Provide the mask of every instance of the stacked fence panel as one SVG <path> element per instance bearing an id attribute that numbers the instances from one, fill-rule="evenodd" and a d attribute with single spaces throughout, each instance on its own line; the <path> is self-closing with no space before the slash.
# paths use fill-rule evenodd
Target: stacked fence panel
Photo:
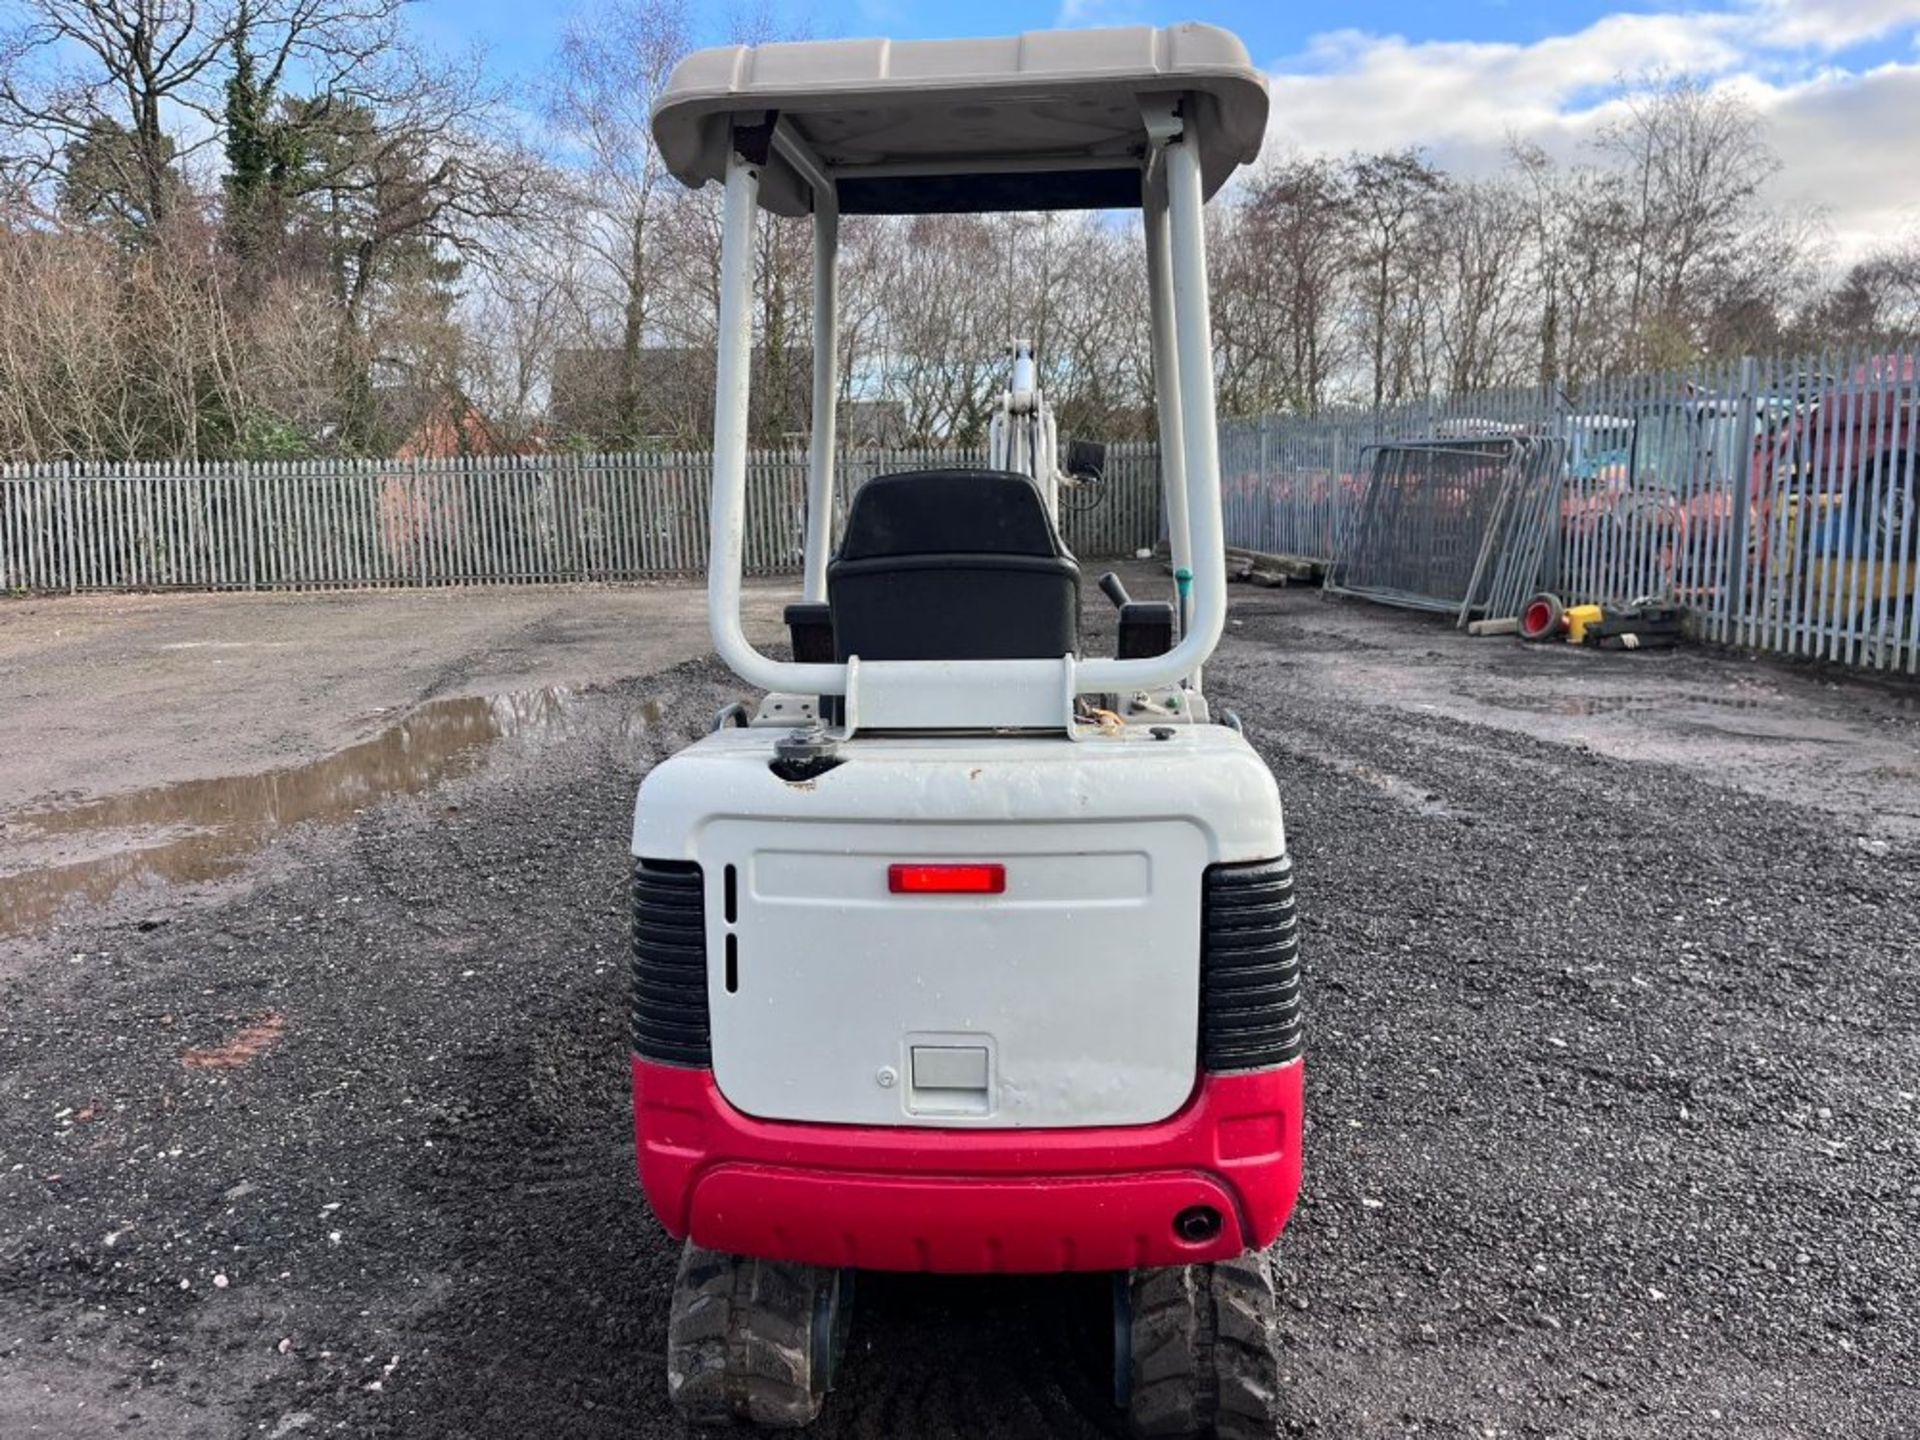
<path id="1" fill-rule="evenodd" d="M 1511 427 L 1478 427 L 1477 432 L 1390 439 L 1364 448 L 1367 461 L 1359 498 L 1336 530 L 1324 579 L 1328 588 L 1390 604 L 1453 614 L 1462 626 L 1473 618 L 1512 618 L 1541 583 L 1549 550 L 1557 546 L 1564 442 Z M 1441 424 L 1430 428 L 1459 431 L 1462 427 Z"/>

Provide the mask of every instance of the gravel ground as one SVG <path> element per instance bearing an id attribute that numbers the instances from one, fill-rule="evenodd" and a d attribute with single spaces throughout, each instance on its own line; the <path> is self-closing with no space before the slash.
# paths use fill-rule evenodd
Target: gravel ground
<path id="1" fill-rule="evenodd" d="M 1289 1429 L 1332 1436 L 1910 1436 L 1920 1430 L 1920 999 L 1920 848 L 1903 818 L 1920 813 L 1919 722 L 1907 693 L 1696 654 L 1604 658 L 1464 640 L 1425 621 L 1287 591 L 1239 591 L 1233 633 L 1208 675 L 1280 776 L 1307 920 L 1311 1118 L 1304 1203 L 1275 1252 L 1288 1304 Z M 483 770 L 292 835 L 237 878 L 114 908 L 23 943 L 0 1003 L 0 1435 L 670 1436 L 661 1347 L 674 1255 L 634 1186 L 624 1059 L 626 829 L 638 774 L 695 734 L 736 685 L 708 660 L 572 696 L 553 725 L 507 737 Z M 1104 1282 L 864 1277 L 849 1364 L 816 1434 L 870 1437 L 1108 1435 Z"/>

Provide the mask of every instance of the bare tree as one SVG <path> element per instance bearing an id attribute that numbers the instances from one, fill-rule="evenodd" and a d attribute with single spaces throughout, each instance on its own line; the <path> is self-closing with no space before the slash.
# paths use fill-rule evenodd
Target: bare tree
<path id="1" fill-rule="evenodd" d="M 0 225 L 0 453 L 32 459 L 195 458 L 232 453 L 251 412 L 252 374 L 219 285 L 218 235 L 182 216 L 133 253 L 88 226 Z"/>
<path id="2" fill-rule="evenodd" d="M 1335 375 L 1349 356 L 1340 310 L 1356 269 L 1353 196 L 1343 168 L 1325 159 L 1294 158 L 1265 165 L 1249 182 L 1241 204 L 1217 222 L 1216 337 L 1223 354 L 1223 405 L 1237 414 L 1277 409 L 1313 412 L 1325 403 Z"/>
<path id="3" fill-rule="evenodd" d="M 1841 279 L 1811 305 L 1802 342 L 1810 346 L 1822 341 L 1847 345 L 1885 347 L 1911 341 L 1920 334 L 1920 234 L 1877 249 L 1848 267 Z"/>
<path id="4" fill-rule="evenodd" d="M 1626 94 L 1623 117 L 1599 132 L 1595 148 L 1618 167 L 1617 198 L 1623 221 L 1624 265 L 1630 278 L 1626 322 L 1633 347 L 1628 363 L 1659 363 L 1688 358 L 1697 351 L 1698 294 L 1710 271 L 1731 264 L 1757 235 L 1766 218 L 1758 200 L 1765 184 L 1779 169 L 1779 160 L 1766 142 L 1760 117 L 1745 100 L 1694 79 L 1656 79 Z"/>
<path id="5" fill-rule="evenodd" d="M 186 152 L 211 142 L 205 139 L 183 147 L 178 137 L 196 117 L 210 127 L 218 117 L 217 69 L 230 34 L 230 23 L 197 0 L 22 0 L 20 21 L 0 37 L 0 131 L 9 134 L 13 169 L 33 181 L 57 176 L 66 156 L 83 153 L 94 168 L 93 189 L 113 198 L 110 208 L 144 232 L 164 226 L 181 197 L 180 162 Z"/>
<path id="6" fill-rule="evenodd" d="M 558 356 L 564 351 L 577 351 L 592 344 L 591 307 L 584 302 L 579 257 L 571 253 L 563 231 L 547 237 L 521 234 L 517 245 L 502 245 L 496 256 L 464 290 L 457 313 L 460 347 L 458 388 L 482 410 L 498 440 L 520 449 L 542 433 Z"/>
<path id="7" fill-rule="evenodd" d="M 889 253 L 880 284 L 887 321 L 880 354 L 887 395 L 901 404 L 907 435 L 916 443 L 975 442 L 985 435 L 994 377 L 1002 372 L 1008 341 L 1008 234 L 981 216 L 912 216 L 889 228 L 884 241 Z"/>
<path id="8" fill-rule="evenodd" d="M 1530 315 L 1535 303 L 1526 267 L 1514 261 L 1525 252 L 1531 224 L 1523 195 L 1503 180 L 1452 183 L 1431 215 L 1425 253 L 1433 259 L 1430 293 L 1435 343 L 1440 361 L 1439 387 L 1454 393 L 1521 383 L 1532 368 Z"/>
<path id="9" fill-rule="evenodd" d="M 1119 225 L 1088 215 L 1059 215 L 1046 239 L 1051 253 L 1046 270 L 1054 301 L 1047 308 L 1044 328 L 1036 327 L 1043 380 L 1064 435 L 1120 440 L 1149 438 L 1153 432 L 1151 338 L 1146 307 L 1144 240 L 1138 223 Z"/>
<path id="10" fill-rule="evenodd" d="M 619 411 L 630 426 L 639 415 L 640 351 L 649 341 L 650 307 L 661 262 L 653 231 L 662 203 L 666 171 L 651 134 L 650 111 L 676 59 L 688 48 L 691 25 L 685 0 L 605 0 L 571 21 L 562 36 L 558 73 L 546 97 L 547 114 L 586 161 L 575 192 L 580 202 L 578 237 L 615 280 L 619 299 Z"/>
<path id="11" fill-rule="evenodd" d="M 1411 252 L 1432 204 L 1445 185 L 1445 178 L 1414 150 L 1353 158 L 1348 167 L 1355 218 L 1361 320 L 1371 360 L 1373 404 L 1406 398 L 1414 391 L 1413 333 L 1408 303 L 1420 277 Z"/>

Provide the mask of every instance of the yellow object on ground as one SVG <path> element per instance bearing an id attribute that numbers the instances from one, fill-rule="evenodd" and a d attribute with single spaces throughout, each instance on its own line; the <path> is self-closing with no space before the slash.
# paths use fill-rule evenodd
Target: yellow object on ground
<path id="1" fill-rule="evenodd" d="M 1586 627 L 1604 618 L 1604 612 L 1601 606 L 1594 604 L 1584 604 L 1570 607 L 1565 610 L 1564 615 L 1567 631 L 1567 643 L 1576 645 L 1583 644 Z"/>

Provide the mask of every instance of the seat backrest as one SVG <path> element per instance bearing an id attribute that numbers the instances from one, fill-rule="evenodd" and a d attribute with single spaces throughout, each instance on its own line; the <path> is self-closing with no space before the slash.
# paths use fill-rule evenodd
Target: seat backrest
<path id="1" fill-rule="evenodd" d="M 1055 658 L 1078 649 L 1079 570 L 1061 541 L 1037 486 L 1026 476 L 1008 472 L 956 469 L 889 475 L 869 481 L 856 492 L 838 554 L 827 571 L 836 658 L 893 659 L 988 659 Z"/>
<path id="2" fill-rule="evenodd" d="M 1011 472 L 954 469 L 899 473 L 874 478 L 856 491 L 837 559 L 849 561 L 891 556 L 967 553 L 1057 557 L 1066 555 L 1037 486 L 1026 476 Z"/>

